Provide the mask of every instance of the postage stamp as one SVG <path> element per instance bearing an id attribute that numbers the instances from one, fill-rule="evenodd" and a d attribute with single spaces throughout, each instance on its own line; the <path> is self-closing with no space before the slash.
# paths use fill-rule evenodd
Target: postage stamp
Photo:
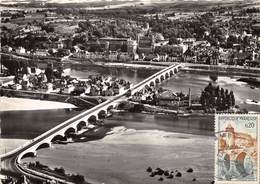
<path id="1" fill-rule="evenodd" d="M 259 184 L 260 182 L 259 176 L 260 174 L 259 163 L 260 135 L 259 122 L 260 115 L 254 114 L 215 114 L 215 133 L 216 137 L 215 152 L 215 180 L 217 184 Z"/>

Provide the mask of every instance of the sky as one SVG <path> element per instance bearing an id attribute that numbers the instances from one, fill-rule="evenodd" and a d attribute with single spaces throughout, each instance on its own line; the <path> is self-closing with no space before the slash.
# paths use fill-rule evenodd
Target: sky
<path id="1" fill-rule="evenodd" d="M 234 128 L 235 132 L 245 133 L 249 134 L 253 137 L 256 138 L 257 135 L 259 135 L 258 132 L 258 118 L 248 120 L 246 119 L 240 119 L 240 118 L 236 120 L 232 120 L 228 119 L 229 120 L 221 119 L 217 119 L 216 124 L 218 129 L 215 131 L 219 132 L 224 131 L 228 125 L 230 125 Z M 241 116 L 236 116 L 239 117 Z M 224 117 L 223 115 L 222 117 Z M 232 115 L 231 117 L 233 117 Z"/>

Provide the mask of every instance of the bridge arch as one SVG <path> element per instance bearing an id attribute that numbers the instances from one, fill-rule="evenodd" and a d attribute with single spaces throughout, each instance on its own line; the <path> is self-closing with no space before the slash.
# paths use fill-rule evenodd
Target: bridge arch
<path id="1" fill-rule="evenodd" d="M 162 76 L 161 74 L 160 79 L 162 81 L 165 79 L 163 74 Z"/>
<path id="2" fill-rule="evenodd" d="M 60 141 L 65 141 L 66 139 L 67 138 L 59 134 L 57 135 L 55 135 L 51 140 L 51 142 Z"/>
<path id="3" fill-rule="evenodd" d="M 79 131 L 83 129 L 82 128 L 87 126 L 87 123 L 85 121 L 81 121 L 77 124 L 76 128 L 78 132 Z"/>
<path id="4" fill-rule="evenodd" d="M 107 107 L 107 112 L 111 111 L 114 107 L 115 106 L 111 105 Z"/>
<path id="5" fill-rule="evenodd" d="M 178 73 L 178 69 L 176 68 L 174 68 L 174 72 L 175 74 Z"/>
<path id="6" fill-rule="evenodd" d="M 76 130 L 72 127 L 71 127 L 67 129 L 64 134 L 65 134 L 65 137 L 71 137 L 72 133 L 76 133 Z"/>
<path id="7" fill-rule="evenodd" d="M 51 147 L 51 144 L 49 143 L 43 143 L 39 145 L 36 149 L 36 151 L 40 149 L 47 148 Z"/>
<path id="8" fill-rule="evenodd" d="M 223 158 L 223 162 L 224 168 L 226 171 L 229 171 L 231 166 L 231 161 L 230 163 L 231 158 L 229 154 L 225 154 Z"/>
<path id="9" fill-rule="evenodd" d="M 118 104 L 117 109 L 119 110 L 123 110 L 128 109 L 128 105 L 130 105 L 126 102 L 128 101 L 122 101 Z"/>
<path id="10" fill-rule="evenodd" d="M 150 89 L 150 86 L 146 84 L 144 87 L 146 89 Z"/>
<path id="11" fill-rule="evenodd" d="M 32 157 L 30 158 L 36 157 L 36 152 L 27 152 L 23 154 L 20 158 L 20 161 L 22 159 Z"/>
<path id="12" fill-rule="evenodd" d="M 169 75 L 172 76 L 174 75 L 174 71 L 172 70 L 170 70 Z"/>
<path id="13" fill-rule="evenodd" d="M 104 110 L 102 110 L 98 112 L 98 119 L 105 119 L 107 115 L 107 112 Z"/>
<path id="14" fill-rule="evenodd" d="M 150 87 L 155 86 L 155 85 L 154 81 L 152 81 L 149 83 Z"/>
<path id="15" fill-rule="evenodd" d="M 244 152 L 242 152 L 238 154 L 235 161 L 236 170 L 243 176 L 247 176 L 248 174 L 252 173 L 253 169 L 252 158 L 251 156 Z"/>
<path id="16" fill-rule="evenodd" d="M 155 81 L 156 84 L 160 83 L 160 79 L 158 78 L 156 78 Z"/>
<path id="17" fill-rule="evenodd" d="M 165 79 L 169 78 L 170 76 L 171 75 L 167 72 L 166 74 L 165 72 Z"/>
<path id="18" fill-rule="evenodd" d="M 88 118 L 88 122 L 92 124 L 96 123 L 97 119 L 98 118 L 94 115 L 92 115 Z"/>
<path id="19" fill-rule="evenodd" d="M 145 91 L 150 91 L 151 89 L 151 87 L 147 84 L 141 89 Z"/>

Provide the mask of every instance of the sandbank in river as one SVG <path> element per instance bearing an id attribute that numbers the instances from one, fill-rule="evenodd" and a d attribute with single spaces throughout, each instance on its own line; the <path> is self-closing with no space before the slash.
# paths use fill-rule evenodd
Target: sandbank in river
<path id="1" fill-rule="evenodd" d="M 182 173 L 182 177 L 170 179 L 164 177 L 164 183 L 172 183 L 179 184 L 192 182 L 193 178 L 196 178 L 196 183 L 205 184 L 213 180 L 214 170 L 214 136 L 207 136 L 168 132 L 160 130 L 144 130 L 128 129 L 121 126 L 115 127 L 102 139 L 88 142 L 78 143 L 73 143 L 65 145 L 54 144 L 52 148 L 39 150 L 37 157 L 32 159 L 28 158 L 24 159 L 25 162 L 38 160 L 42 164 L 50 166 L 52 168 L 61 166 L 69 173 L 78 173 L 93 181 L 97 181 L 101 183 L 111 183 L 115 184 L 132 183 L 138 184 L 149 183 L 158 183 L 159 176 L 151 177 L 146 170 L 149 166 L 155 169 L 159 167 L 166 170 L 175 171 L 176 169 Z M 194 169 L 194 173 L 187 173 L 186 170 L 190 167 Z"/>

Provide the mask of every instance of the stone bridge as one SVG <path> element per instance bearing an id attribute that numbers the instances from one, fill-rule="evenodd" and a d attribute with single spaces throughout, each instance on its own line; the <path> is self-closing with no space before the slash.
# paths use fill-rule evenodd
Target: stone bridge
<path id="1" fill-rule="evenodd" d="M 120 94 L 92 108 L 87 110 L 72 118 L 60 124 L 39 136 L 32 140 L 28 143 L 13 151 L 1 156 L 1 161 L 8 160 L 6 159 L 13 160 L 11 164 L 15 165 L 18 171 L 22 171 L 18 167 L 20 164 L 22 159 L 26 157 L 32 157 L 36 156 L 38 150 L 44 148 L 50 147 L 53 142 L 67 138 L 73 133 L 76 133 L 82 129 L 90 124 L 90 122 L 106 117 L 109 111 L 114 108 L 123 100 L 127 99 L 128 97 L 144 88 L 146 86 L 154 86 L 169 78 L 178 72 L 184 66 L 181 64 L 175 64 L 164 69 L 154 74 L 141 82 L 126 90 Z"/>
<path id="2" fill-rule="evenodd" d="M 217 158 L 218 170 L 218 177 L 226 179 L 224 178 L 228 177 L 233 178 L 246 177 L 250 175 L 256 174 L 255 171 L 257 170 L 256 166 L 258 165 L 257 161 L 257 157 L 256 150 L 257 149 L 251 148 L 247 149 L 233 149 L 224 151 L 220 151 Z"/>

